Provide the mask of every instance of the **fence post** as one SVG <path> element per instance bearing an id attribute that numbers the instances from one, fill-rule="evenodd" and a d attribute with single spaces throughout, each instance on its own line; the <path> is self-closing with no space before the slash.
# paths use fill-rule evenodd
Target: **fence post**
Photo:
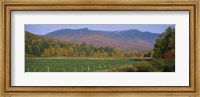
<path id="1" fill-rule="evenodd" d="M 90 68 L 88 64 L 88 71 L 90 71 Z"/>
<path id="2" fill-rule="evenodd" d="M 76 71 L 76 66 L 75 68 L 75 73 Z"/>
<path id="3" fill-rule="evenodd" d="M 47 67 L 47 71 L 49 72 L 49 67 Z"/>
<path id="4" fill-rule="evenodd" d="M 92 65 L 92 68 L 95 72 L 95 65 Z"/>
<path id="5" fill-rule="evenodd" d="M 82 71 L 84 71 L 83 64 L 82 66 Z"/>
<path id="6" fill-rule="evenodd" d="M 36 68 L 34 68 L 34 72 L 36 72 Z"/>

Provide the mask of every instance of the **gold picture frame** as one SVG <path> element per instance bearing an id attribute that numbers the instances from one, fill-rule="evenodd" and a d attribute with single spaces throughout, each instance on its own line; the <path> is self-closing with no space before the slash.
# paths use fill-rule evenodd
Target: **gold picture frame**
<path id="1" fill-rule="evenodd" d="M 65 96 L 100 96 L 125 97 L 129 96 L 146 97 L 149 93 L 148 97 L 157 97 L 167 96 L 194 97 L 200 97 L 200 93 L 199 84 L 200 81 L 198 77 L 200 73 L 199 66 L 199 60 L 200 60 L 198 56 L 200 47 L 199 46 L 199 34 L 200 28 L 199 24 L 200 18 L 199 6 L 200 4 L 199 0 L 195 0 L 191 1 L 191 0 L 180 1 L 176 0 L 170 3 L 170 0 L 166 0 L 166 2 L 159 0 L 153 0 L 146 2 L 143 0 L 139 1 L 139 0 L 134 1 L 130 0 L 107 0 L 109 1 L 103 0 L 96 0 L 92 1 L 88 0 L 77 0 L 73 1 L 57 0 L 59 2 L 51 2 L 51 0 L 45 0 L 41 2 L 36 2 L 33 0 L 23 1 L 25 0 L 4 0 L 1 4 L 2 8 L 1 17 L 2 15 L 1 22 L 1 42 L 0 48 L 1 50 L 1 62 L 0 67 L 1 78 L 0 76 L 1 82 L 0 87 L 2 96 L 14 96 L 20 95 L 25 97 L 29 94 L 36 94 L 44 96 L 44 92 L 47 97 L 52 96 L 52 94 L 56 95 Z M 123 87 L 75 87 L 70 86 L 66 87 L 50 87 L 52 86 L 45 87 L 41 86 L 39 87 L 29 86 L 25 87 L 15 86 L 11 86 L 11 58 L 10 60 L 11 54 L 11 39 L 10 35 L 11 29 L 11 10 L 20 11 L 39 10 L 46 11 L 71 10 L 80 10 L 82 11 L 87 10 L 91 10 L 95 11 L 104 10 L 129 11 L 133 10 L 146 11 L 189 11 L 190 23 L 189 21 L 190 29 L 190 60 L 190 79 L 189 86 L 170 86 L 166 87 L 162 86 L 154 87 L 155 86 L 147 87 L 144 86 L 140 87 L 136 86 L 132 87 L 123 86 Z"/>

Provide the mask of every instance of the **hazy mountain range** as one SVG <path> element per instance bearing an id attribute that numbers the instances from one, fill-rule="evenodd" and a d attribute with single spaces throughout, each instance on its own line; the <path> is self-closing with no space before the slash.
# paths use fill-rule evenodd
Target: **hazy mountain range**
<path id="1" fill-rule="evenodd" d="M 152 33 L 147 31 L 143 32 L 139 30 L 135 29 L 132 29 L 120 31 L 105 31 L 91 30 L 87 28 L 82 28 L 84 29 L 62 29 L 58 30 L 48 33 L 45 35 L 44 36 L 62 40 L 79 44 L 84 42 L 88 44 L 91 44 L 97 46 L 106 46 L 115 48 L 126 51 L 137 50 L 145 50 L 152 49 L 154 45 L 155 41 L 159 35 L 158 33 Z"/>

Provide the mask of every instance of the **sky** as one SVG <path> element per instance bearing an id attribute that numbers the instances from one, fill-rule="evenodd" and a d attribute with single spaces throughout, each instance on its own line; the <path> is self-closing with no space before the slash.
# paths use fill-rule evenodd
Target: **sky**
<path id="1" fill-rule="evenodd" d="M 133 29 L 137 29 L 144 32 L 144 31 L 148 31 L 154 33 L 162 33 L 164 32 L 166 28 L 170 26 L 170 27 L 175 28 L 175 25 L 173 24 L 25 24 L 25 31 L 28 31 L 35 34 L 40 35 L 44 35 L 51 32 L 61 29 L 78 29 L 87 28 L 91 30 L 95 30 L 108 31 L 119 31 Z"/>

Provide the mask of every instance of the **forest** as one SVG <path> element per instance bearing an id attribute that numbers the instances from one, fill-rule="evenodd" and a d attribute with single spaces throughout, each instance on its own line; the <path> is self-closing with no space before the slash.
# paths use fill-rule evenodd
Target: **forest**
<path id="1" fill-rule="evenodd" d="M 74 43 L 68 42 L 61 40 L 51 38 L 43 36 L 35 35 L 31 33 L 26 31 L 25 34 L 25 51 L 26 57 L 92 57 L 96 58 L 115 57 L 152 57 L 153 55 L 153 50 L 137 51 L 132 51 L 126 52 L 115 48 L 111 48 L 107 46 L 103 47 L 99 47 L 91 45 L 92 44 L 87 44 L 84 42 L 80 44 L 76 44 Z"/>

